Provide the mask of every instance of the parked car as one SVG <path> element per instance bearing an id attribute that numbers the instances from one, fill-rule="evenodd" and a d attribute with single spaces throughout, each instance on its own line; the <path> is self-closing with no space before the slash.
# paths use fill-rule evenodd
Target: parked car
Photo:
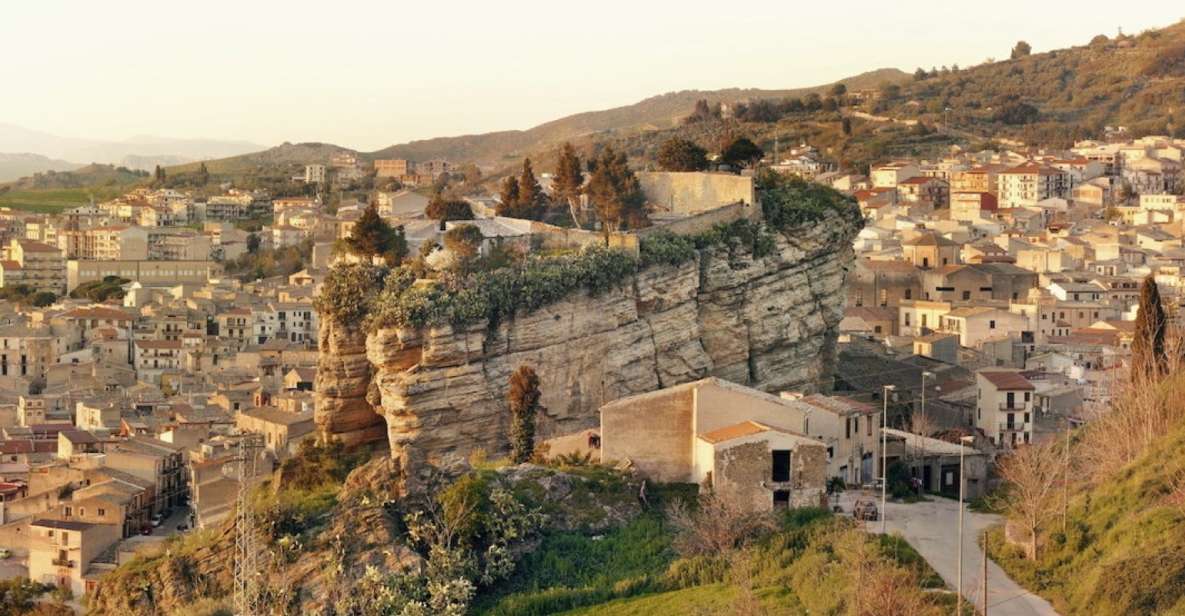
<path id="1" fill-rule="evenodd" d="M 154 515 L 151 519 L 151 527 L 154 528 L 158 527 L 162 524 L 163 520 L 159 515 Z"/>
<path id="2" fill-rule="evenodd" d="M 853 507 L 853 517 L 858 520 L 875 521 L 879 519 L 879 512 L 876 503 L 870 500 L 857 500 Z"/>
<path id="3" fill-rule="evenodd" d="M 12 555 L 11 551 L 7 548 L 0 548 L 0 559 L 9 559 Z"/>

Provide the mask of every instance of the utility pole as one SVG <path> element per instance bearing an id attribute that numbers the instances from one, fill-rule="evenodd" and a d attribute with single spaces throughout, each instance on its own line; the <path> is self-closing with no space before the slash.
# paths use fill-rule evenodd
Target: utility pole
<path id="1" fill-rule="evenodd" d="M 1070 436 L 1071 425 L 1067 419 L 1065 447 L 1064 456 L 1063 481 L 1062 527 L 1063 535 L 1067 529 L 1068 505 L 1068 492 L 1069 474 L 1070 452 L 1071 441 Z"/>
<path id="2" fill-rule="evenodd" d="M 983 601 L 982 616 L 987 616 L 989 604 L 988 599 L 988 559 L 987 552 L 988 548 L 986 535 L 985 537 L 983 549 L 982 572 L 982 591 Z"/>
<path id="3" fill-rule="evenodd" d="M 236 616 L 257 616 L 260 612 L 258 603 L 259 599 L 258 576 L 259 576 L 257 539 L 254 524 L 253 514 L 250 501 L 251 483 L 257 472 L 256 463 L 257 458 L 258 434 L 245 434 L 240 439 L 238 446 L 238 474 L 239 484 L 236 505 L 236 537 L 234 569 L 233 601 Z"/>
<path id="4" fill-rule="evenodd" d="M 973 441 L 973 436 L 965 436 L 960 438 L 959 471 L 959 495 L 958 518 L 957 565 L 957 605 L 956 614 L 962 616 L 963 595 L 962 591 L 963 569 L 963 534 L 964 516 L 963 505 L 965 493 L 964 464 L 965 443 L 969 440 Z"/>
<path id="5" fill-rule="evenodd" d="M 881 518 L 881 534 L 884 535 L 887 531 L 886 525 L 887 519 L 887 409 L 889 394 L 895 390 L 895 386 L 890 384 L 883 387 L 882 436 L 882 463 L 881 467 L 882 493 L 882 501 L 880 514 Z"/>

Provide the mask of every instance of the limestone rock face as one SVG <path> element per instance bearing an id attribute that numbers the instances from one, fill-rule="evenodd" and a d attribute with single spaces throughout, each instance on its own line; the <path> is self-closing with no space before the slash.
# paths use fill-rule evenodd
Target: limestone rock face
<path id="1" fill-rule="evenodd" d="M 359 326 L 338 324 L 332 319 L 322 319 L 319 330 L 319 345 L 318 368 L 315 385 L 315 420 L 320 434 L 331 434 L 350 446 L 384 439 L 386 428 L 382 416 L 376 413 L 367 395 L 372 392 L 372 367 L 366 356 L 366 335 Z M 377 397 L 372 395 L 371 399 L 377 403 Z"/>
<path id="2" fill-rule="evenodd" d="M 773 253 L 759 259 L 743 248 L 716 247 L 700 250 L 697 258 L 682 265 L 649 267 L 617 289 L 593 297 L 579 292 L 562 301 L 490 327 L 481 322 L 459 329 L 444 327 L 418 331 L 381 329 L 364 337 L 359 331 L 321 322 L 322 360 L 317 386 L 317 423 L 323 430 L 355 442 L 376 437 L 376 417 L 365 403 L 368 386 L 384 417 L 391 452 L 411 479 L 428 464 L 446 468 L 462 465 L 475 450 L 498 456 L 507 450 L 508 413 L 506 399 L 509 375 L 521 364 L 532 365 L 540 377 L 544 413 L 537 422 L 540 439 L 599 425 L 598 408 L 609 401 L 713 375 L 768 391 L 827 389 L 834 364 L 837 329 L 843 313 L 845 274 L 853 259 L 851 244 L 857 225 L 835 214 L 824 219 L 778 236 Z"/>

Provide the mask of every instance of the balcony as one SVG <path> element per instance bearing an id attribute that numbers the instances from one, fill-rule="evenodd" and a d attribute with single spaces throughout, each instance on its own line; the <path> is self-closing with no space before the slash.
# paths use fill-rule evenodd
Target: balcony
<path id="1" fill-rule="evenodd" d="M 1032 409 L 1026 408 L 1026 403 L 1017 401 L 1011 404 L 1002 401 L 999 405 L 999 412 L 1025 412 Z"/>
<path id="2" fill-rule="evenodd" d="M 56 558 L 51 561 L 53 566 L 69 568 L 74 568 L 74 561 L 69 559 Z"/>
<path id="3" fill-rule="evenodd" d="M 1007 423 L 1009 422 L 999 422 L 999 432 L 1029 432 L 1032 424 L 1020 422 Z"/>

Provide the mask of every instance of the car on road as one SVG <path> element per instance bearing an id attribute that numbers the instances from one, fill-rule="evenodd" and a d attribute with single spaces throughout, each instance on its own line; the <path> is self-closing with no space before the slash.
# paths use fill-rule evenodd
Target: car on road
<path id="1" fill-rule="evenodd" d="M 858 520 L 875 521 L 879 519 L 879 511 L 874 501 L 868 500 L 858 500 L 854 503 L 852 512 L 854 519 Z"/>
<path id="2" fill-rule="evenodd" d="M 0 548 L 0 559 L 9 559 L 12 555 L 12 551 L 7 548 Z"/>

